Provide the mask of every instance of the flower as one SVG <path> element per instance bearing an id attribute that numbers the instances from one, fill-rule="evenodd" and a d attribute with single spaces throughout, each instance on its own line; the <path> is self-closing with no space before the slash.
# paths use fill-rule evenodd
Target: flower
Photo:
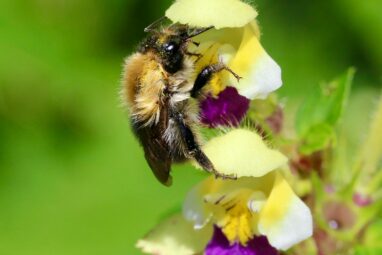
<path id="1" fill-rule="evenodd" d="M 176 228 L 168 222 L 160 227 L 137 244 L 144 251 L 157 254 L 192 254 L 204 251 L 210 255 L 219 254 L 229 254 L 226 252 L 237 250 L 248 251 L 242 254 L 269 254 L 267 253 L 255 253 L 256 249 L 271 249 L 270 245 L 278 250 L 285 250 L 312 235 L 312 217 L 309 209 L 294 193 L 291 188 L 278 170 L 281 166 L 285 165 L 285 158 L 278 152 L 268 148 L 260 137 L 256 133 L 241 129 L 235 129 L 222 136 L 214 138 L 207 143 L 206 148 L 219 148 L 207 150 L 212 161 L 217 167 L 224 166 L 234 166 L 235 160 L 237 173 L 242 176 L 236 180 L 227 180 L 215 179 L 212 175 L 194 187 L 188 194 L 185 200 L 183 208 L 184 220 L 177 216 L 177 221 L 180 226 L 188 226 L 182 230 L 188 232 L 180 235 L 162 230 Z M 199 239 L 192 242 L 183 238 L 184 235 Z M 253 167 L 252 171 L 240 168 L 247 167 L 245 160 Z M 187 252 L 179 252 L 187 245 Z M 220 232 L 224 235 L 227 241 L 222 240 Z M 223 151 L 225 151 L 225 155 L 217 155 Z M 192 225 L 187 224 L 184 219 L 188 220 Z M 262 240 L 262 236 L 266 237 L 267 241 Z M 220 253 L 213 253 L 219 249 Z M 216 158 L 221 164 L 217 164 Z M 173 245 L 170 249 L 168 244 Z M 259 244 L 255 248 L 254 244 Z"/>
<path id="2" fill-rule="evenodd" d="M 285 250 L 305 239 L 312 235 L 312 217 L 309 209 L 294 193 L 283 177 L 278 173 L 271 173 L 260 178 L 243 177 L 236 181 L 228 180 L 216 180 L 212 177 L 199 184 L 188 194 L 183 208 L 185 217 L 189 220 L 193 222 L 196 229 L 203 229 L 207 224 L 211 222 L 219 227 L 227 238 L 232 246 L 238 244 L 245 246 L 254 238 L 261 235 L 266 236 L 272 246 L 281 250 Z"/>
<path id="3" fill-rule="evenodd" d="M 268 55 L 259 42 L 260 33 L 256 20 L 257 12 L 249 5 L 239 0 L 178 0 L 166 11 L 166 15 L 171 21 L 198 27 L 205 27 L 214 26 L 214 29 L 195 38 L 201 45 L 192 49 L 194 51 L 199 51 L 204 56 L 196 63 L 196 71 L 200 71 L 207 65 L 221 61 L 225 63 L 232 70 L 243 78 L 239 81 L 231 75 L 225 72 L 221 72 L 215 75 L 210 84 L 210 90 L 214 96 L 218 94 L 228 86 L 232 86 L 238 89 L 240 95 L 244 96 L 250 99 L 260 98 L 264 98 L 271 92 L 277 89 L 282 85 L 281 74 L 281 69 L 273 59 Z"/>
<path id="4" fill-rule="evenodd" d="M 201 122 L 211 127 L 221 126 L 238 126 L 243 118 L 244 118 L 249 108 L 250 102 L 246 97 L 239 95 L 237 89 L 232 87 L 228 87 L 220 93 L 215 99 L 212 95 L 207 96 L 207 98 L 201 102 L 200 106 L 201 110 Z"/>

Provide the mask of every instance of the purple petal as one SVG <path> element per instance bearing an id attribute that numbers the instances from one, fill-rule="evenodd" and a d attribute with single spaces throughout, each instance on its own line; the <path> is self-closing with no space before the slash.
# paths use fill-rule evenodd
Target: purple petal
<path id="1" fill-rule="evenodd" d="M 209 95 L 205 100 L 201 102 L 201 121 L 210 127 L 223 126 L 238 126 L 243 118 L 244 118 L 249 108 L 250 100 L 243 96 L 239 94 L 236 88 L 232 87 L 228 87 L 220 93 L 216 99 Z"/>
<path id="2" fill-rule="evenodd" d="M 247 246 L 244 246 L 239 243 L 234 243 L 236 244 L 231 245 L 221 230 L 221 229 L 215 226 L 214 229 L 214 234 L 211 241 L 210 241 L 205 250 L 205 255 L 278 255 L 278 251 L 270 245 L 266 237 L 264 236 L 256 237 L 248 242 Z"/>

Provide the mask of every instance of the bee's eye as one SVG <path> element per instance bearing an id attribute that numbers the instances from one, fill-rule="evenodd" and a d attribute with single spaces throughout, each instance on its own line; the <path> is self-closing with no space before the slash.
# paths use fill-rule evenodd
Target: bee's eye
<path id="1" fill-rule="evenodd" d="M 178 47 L 175 43 L 171 42 L 169 43 L 168 43 L 164 45 L 164 50 L 169 53 L 175 52 L 178 48 Z"/>

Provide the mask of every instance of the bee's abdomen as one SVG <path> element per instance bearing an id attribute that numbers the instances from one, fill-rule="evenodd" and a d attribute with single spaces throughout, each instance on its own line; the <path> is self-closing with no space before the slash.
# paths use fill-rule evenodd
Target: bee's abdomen
<path id="1" fill-rule="evenodd" d="M 126 105 L 130 107 L 134 104 L 136 94 L 138 86 L 137 82 L 141 76 L 143 72 L 144 63 L 146 59 L 143 54 L 136 53 L 127 58 L 125 62 L 123 73 L 122 84 L 122 89 L 121 93 L 122 99 Z"/>
<path id="2" fill-rule="evenodd" d="M 123 84 L 123 96 L 131 114 L 133 119 L 138 122 L 142 122 L 146 125 L 151 125 L 158 121 L 162 102 L 161 97 L 163 95 L 163 91 L 165 87 L 163 73 L 158 64 L 151 55 L 137 53 L 128 58 L 125 65 L 125 70 Z"/>

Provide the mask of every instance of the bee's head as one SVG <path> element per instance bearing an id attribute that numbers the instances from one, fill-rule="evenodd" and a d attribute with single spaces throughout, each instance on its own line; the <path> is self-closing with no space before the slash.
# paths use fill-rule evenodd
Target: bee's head
<path id="1" fill-rule="evenodd" d="M 170 73 L 174 73 L 178 71 L 182 68 L 184 56 L 186 54 L 187 50 L 188 43 L 192 41 L 191 38 L 204 32 L 211 28 L 195 29 L 190 30 L 188 26 L 184 25 L 175 24 L 161 31 L 147 31 L 152 32 L 148 37 L 143 43 L 141 47 L 142 52 L 152 51 L 157 54 L 165 70 Z"/>
<path id="2" fill-rule="evenodd" d="M 159 37 L 156 44 L 156 49 L 165 70 L 170 73 L 174 73 L 178 71 L 182 68 L 184 55 L 187 49 L 188 41 L 188 35 L 187 30 L 180 29 L 164 31 Z"/>

